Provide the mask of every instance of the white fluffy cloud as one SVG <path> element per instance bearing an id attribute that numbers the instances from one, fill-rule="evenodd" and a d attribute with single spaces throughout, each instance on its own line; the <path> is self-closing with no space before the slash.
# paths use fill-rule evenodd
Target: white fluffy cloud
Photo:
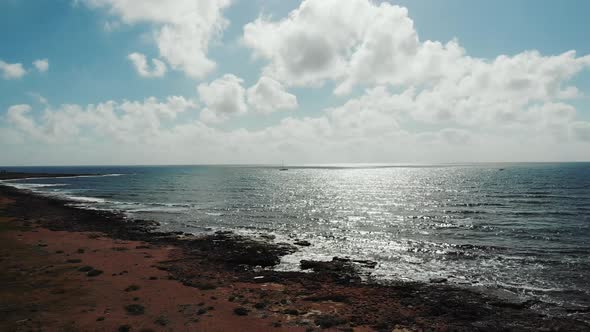
<path id="1" fill-rule="evenodd" d="M 26 70 L 23 67 L 21 63 L 15 63 L 11 64 L 0 60 L 0 72 L 2 73 L 2 77 L 5 79 L 17 79 L 22 77 L 26 74 Z"/>
<path id="2" fill-rule="evenodd" d="M 106 8 L 110 14 L 116 17 L 126 24 L 149 23 L 154 26 L 154 39 L 159 50 L 160 55 L 173 69 L 182 71 L 191 77 L 202 78 L 214 69 L 216 65 L 207 55 L 210 42 L 219 37 L 229 23 L 222 15 L 222 10 L 230 5 L 230 0 L 176 0 L 172 1 L 150 0 L 81 0 L 93 8 Z"/>
<path id="3" fill-rule="evenodd" d="M 231 74 L 227 74 L 222 77 L 213 81 L 209 84 L 200 84 L 197 89 L 200 99 L 207 107 L 201 111 L 201 120 L 210 123 L 216 123 L 224 121 L 231 115 L 243 114 L 247 112 L 247 108 L 245 96 L 246 92 L 242 85 L 243 80 Z"/>
<path id="4" fill-rule="evenodd" d="M 378 4 L 367 0 L 305 0 L 288 17 L 274 21 L 262 17 L 244 27 L 243 43 L 252 49 L 256 57 L 268 60 L 268 64 L 264 69 L 265 74 L 289 85 L 312 86 L 331 80 L 337 83 L 336 94 L 347 94 L 356 84 L 377 85 L 412 86 L 461 85 L 467 88 L 479 85 L 487 92 L 495 88 L 506 90 L 533 92 L 535 95 L 557 93 L 560 87 L 559 83 L 590 64 L 590 57 L 576 58 L 574 53 L 568 52 L 556 57 L 544 57 L 535 52 L 526 52 L 512 57 L 500 56 L 491 63 L 483 59 L 469 57 L 456 40 L 445 43 L 435 41 L 421 41 L 408 14 L 407 9 L 384 2 Z M 575 91 L 559 91 L 561 93 L 572 93 Z"/>
<path id="5" fill-rule="evenodd" d="M 256 84 L 247 90 L 247 96 L 248 104 L 253 108 L 263 113 L 270 113 L 282 110 L 291 110 L 296 109 L 298 105 L 296 96 L 287 92 L 282 84 L 271 78 L 264 76 L 262 76 Z"/>
<path id="6" fill-rule="evenodd" d="M 271 19 L 262 17 L 244 27 L 243 43 L 265 62 L 259 81 L 246 89 L 242 78 L 229 74 L 196 87 L 203 110 L 182 117 L 182 122 L 174 120 L 179 112 L 196 108 L 195 103 L 182 97 L 172 97 L 164 101 L 149 98 L 143 101 L 106 102 L 95 105 L 64 105 L 56 109 L 50 107 L 39 115 L 27 105 L 15 105 L 6 112 L 8 123 L 28 139 L 44 142 L 78 142 L 82 151 L 104 151 L 108 163 L 272 163 L 282 159 L 296 163 L 349 162 L 423 162 L 557 160 L 590 160 L 590 124 L 577 115 L 574 99 L 582 96 L 571 79 L 590 66 L 590 56 L 579 56 L 572 51 L 556 55 L 545 55 L 533 50 L 508 56 L 502 55 L 489 59 L 473 57 L 455 40 L 447 42 L 420 40 L 405 8 L 367 0 L 306 0 L 285 18 Z M 111 14 L 126 24 L 145 22 L 155 25 L 154 36 L 160 50 L 160 57 L 172 67 L 195 77 L 203 77 L 214 65 L 207 55 L 208 44 L 228 25 L 220 14 L 227 2 L 183 1 L 174 2 L 117 0 L 84 0 L 95 6 L 107 8 Z M 300 112 L 261 129 L 251 130 L 247 128 L 227 130 L 212 125 L 253 110 L 263 113 L 298 108 L 297 97 L 286 90 L 293 86 L 315 87 L 326 82 L 334 85 L 339 95 L 365 88 L 360 95 L 316 113 Z M 137 72 L 154 73 L 158 66 L 139 54 Z M 0 130 L 0 136 L 17 138 L 13 131 Z M 117 152 L 125 160 L 113 160 L 113 151 Z M 203 9 L 197 13 L 189 10 L 193 5 Z M 58 144 L 44 150 L 56 152 Z M 102 138 L 85 141 L 91 135 Z"/>
<path id="7" fill-rule="evenodd" d="M 145 55 L 140 53 L 132 53 L 128 55 L 128 59 L 132 62 L 137 73 L 142 77 L 150 78 L 159 77 L 163 77 L 167 70 L 166 64 L 157 59 L 153 58 L 152 61 L 153 68 L 150 68 Z"/>
<path id="8" fill-rule="evenodd" d="M 33 139 L 48 143 L 62 143 L 76 141 L 83 138 L 80 132 L 90 133 L 119 142 L 130 142 L 157 139 L 161 132 L 163 122 L 175 120 L 177 114 L 196 107 L 194 102 L 182 97 L 172 96 L 161 102 L 153 97 L 148 98 L 143 101 L 124 101 L 119 103 L 112 101 L 91 105 L 83 106 L 72 104 L 62 105 L 56 109 L 47 107 L 38 118 L 30 114 L 32 109 L 30 105 L 23 104 L 9 107 L 6 118 L 9 123 Z"/>
<path id="9" fill-rule="evenodd" d="M 38 71 L 44 73 L 42 72 L 46 72 L 49 68 L 49 63 L 48 59 L 40 59 L 33 61 L 33 64 Z"/>

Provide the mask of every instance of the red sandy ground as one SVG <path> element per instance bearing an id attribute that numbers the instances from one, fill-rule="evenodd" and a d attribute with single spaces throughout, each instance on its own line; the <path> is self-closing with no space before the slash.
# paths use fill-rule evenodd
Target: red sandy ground
<path id="1" fill-rule="evenodd" d="M 143 242 L 113 240 L 95 233 L 52 231 L 39 227 L 28 229 L 19 229 L 13 226 L 14 220 L 0 216 L 0 266 L 3 272 L 1 281 L 3 285 L 0 289 L 0 308 L 9 319 L 0 322 L 1 331 L 116 331 L 123 325 L 131 326 L 131 331 L 259 331 L 305 330 L 300 327 L 285 326 L 273 327 L 276 317 L 261 317 L 252 312 L 247 316 L 236 316 L 233 311 L 238 305 L 227 300 L 235 286 L 223 287 L 205 291 L 183 285 L 177 281 L 168 279 L 168 272 L 160 270 L 155 267 L 159 262 L 167 260 L 173 248 L 148 246 Z M 127 313 L 124 306 L 137 303 L 145 307 L 145 314 L 134 316 Z M 87 265 L 104 272 L 92 278 L 78 271 L 79 267 Z M 214 307 L 204 314 L 198 315 L 199 308 Z M 13 203 L 8 199 L 0 198 L 0 206 Z M 268 284 L 253 284 L 259 288 L 274 287 Z M 137 290 L 125 291 L 131 285 L 140 286 Z M 80 259 L 81 263 L 67 263 L 68 259 Z"/>

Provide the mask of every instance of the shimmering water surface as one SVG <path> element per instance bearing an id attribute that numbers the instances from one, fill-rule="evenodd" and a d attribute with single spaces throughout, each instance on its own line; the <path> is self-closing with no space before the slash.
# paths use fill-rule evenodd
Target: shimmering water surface
<path id="1" fill-rule="evenodd" d="M 13 185 L 52 195 L 68 197 L 81 207 L 124 211 L 131 217 L 160 221 L 164 229 L 198 233 L 221 229 L 249 233 L 273 233 L 279 240 L 307 239 L 313 245 L 285 258 L 279 269 L 296 269 L 301 258 L 329 259 L 334 256 L 347 256 L 380 262 L 373 274 L 378 278 L 428 281 L 432 277 L 446 277 L 451 283 L 496 289 L 559 306 L 590 306 L 590 163 L 568 164 L 486 164 L 447 166 L 366 168 L 310 167 L 291 167 L 287 172 L 269 167 L 189 166 L 143 167 L 94 167 L 16 168 L 8 170 L 114 174 L 110 176 L 9 181 Z"/>

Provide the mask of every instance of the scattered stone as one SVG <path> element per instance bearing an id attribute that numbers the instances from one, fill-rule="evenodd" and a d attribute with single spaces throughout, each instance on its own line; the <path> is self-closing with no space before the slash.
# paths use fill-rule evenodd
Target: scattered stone
<path id="1" fill-rule="evenodd" d="M 447 282 L 448 279 L 443 277 L 438 277 L 434 278 L 430 278 L 429 281 L 431 283 L 443 283 Z"/>
<path id="2" fill-rule="evenodd" d="M 344 320 L 334 316 L 328 315 L 324 315 L 315 319 L 315 324 L 325 329 L 340 325 L 345 323 L 345 321 Z"/>
<path id="3" fill-rule="evenodd" d="M 243 307 L 238 307 L 234 309 L 234 314 L 238 315 L 239 316 L 244 316 L 248 315 L 249 311 L 249 310 Z"/>
<path id="4" fill-rule="evenodd" d="M 105 319 L 105 317 L 103 316 L 101 316 L 97 318 L 96 321 L 104 321 Z"/>
<path id="5" fill-rule="evenodd" d="M 285 314 L 290 315 L 295 315 L 295 316 L 299 315 L 299 311 L 295 309 L 286 309 L 282 312 Z"/>
<path id="6" fill-rule="evenodd" d="M 166 316 L 162 315 L 163 316 L 159 316 L 154 322 L 154 323 L 159 325 L 161 326 L 165 326 L 169 324 L 170 322 L 170 321 Z"/>
<path id="7" fill-rule="evenodd" d="M 131 330 L 131 326 L 127 325 L 123 325 L 118 328 L 118 332 L 130 332 Z"/>
<path id="8" fill-rule="evenodd" d="M 94 269 L 92 266 L 82 266 L 84 267 L 80 267 L 78 270 L 78 271 L 83 272 L 88 272 Z"/>
<path id="9" fill-rule="evenodd" d="M 94 277 L 99 275 L 103 273 L 103 271 L 102 270 L 94 269 L 92 270 L 91 270 L 86 273 L 88 277 Z"/>
<path id="10" fill-rule="evenodd" d="M 255 308 L 261 310 L 259 309 L 264 309 L 267 305 L 267 304 L 263 302 L 258 302 L 260 303 L 256 303 L 254 306 Z"/>
<path id="11" fill-rule="evenodd" d="M 127 292 L 136 291 L 140 289 L 140 286 L 136 285 L 133 285 L 135 284 L 129 286 L 124 290 Z"/>
<path id="12" fill-rule="evenodd" d="M 371 268 L 376 265 L 363 261 L 355 261 L 345 258 L 334 257 L 331 261 L 324 261 L 302 260 L 300 262 L 300 266 L 302 270 L 306 270 L 311 269 L 315 272 L 321 274 L 331 277 L 335 282 L 347 284 L 350 283 L 360 283 L 361 280 L 359 267 Z"/>
<path id="13" fill-rule="evenodd" d="M 330 295 L 318 296 L 313 296 L 307 297 L 303 299 L 304 301 L 319 302 L 328 301 L 345 303 L 349 302 L 349 296 L 337 294 L 328 294 Z"/>
<path id="14" fill-rule="evenodd" d="M 125 306 L 125 309 L 128 314 L 133 316 L 142 315 L 145 313 L 145 307 L 141 305 L 137 304 L 132 304 Z"/>

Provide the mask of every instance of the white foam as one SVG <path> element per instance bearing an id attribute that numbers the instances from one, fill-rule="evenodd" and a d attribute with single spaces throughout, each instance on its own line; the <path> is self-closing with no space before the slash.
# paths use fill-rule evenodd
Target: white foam
<path id="1" fill-rule="evenodd" d="M 15 179 L 1 180 L 0 181 L 8 184 L 11 183 L 7 181 L 21 181 L 26 180 L 47 179 L 59 179 L 74 178 L 78 178 L 99 177 L 110 177 L 128 175 L 130 174 L 125 174 L 113 173 L 111 174 L 107 174 L 87 175 L 65 176 L 61 176 L 58 174 L 54 174 L 57 176 L 53 177 L 31 177 Z"/>

